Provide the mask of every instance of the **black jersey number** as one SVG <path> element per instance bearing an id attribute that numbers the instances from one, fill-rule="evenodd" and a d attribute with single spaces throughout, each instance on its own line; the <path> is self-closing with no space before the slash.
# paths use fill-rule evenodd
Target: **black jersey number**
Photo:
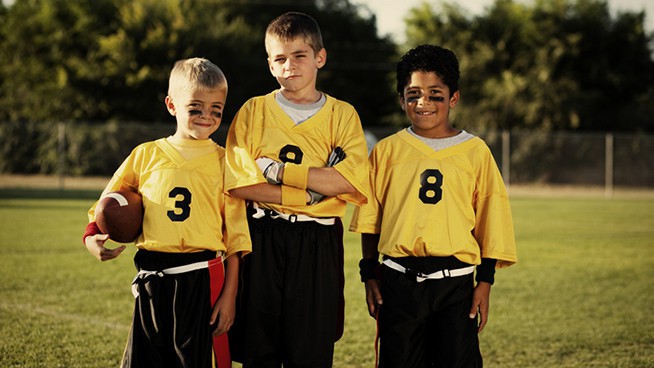
<path id="1" fill-rule="evenodd" d="M 303 153 L 300 147 L 292 145 L 286 145 L 280 150 L 279 157 L 280 161 L 287 163 L 301 164 L 303 157 Z"/>
<path id="2" fill-rule="evenodd" d="M 420 178 L 420 185 L 419 197 L 422 202 L 426 204 L 435 204 L 439 202 L 442 198 L 443 193 L 442 191 L 443 177 L 442 173 L 438 170 L 434 169 L 428 169 L 423 171 Z"/>
<path id="3" fill-rule="evenodd" d="M 175 198 L 175 210 L 171 210 L 167 212 L 167 214 L 171 221 L 177 222 L 181 222 L 186 220 L 190 215 L 191 208 L 190 207 L 192 196 L 191 192 L 187 188 L 181 187 L 176 187 L 169 192 L 169 198 Z"/>

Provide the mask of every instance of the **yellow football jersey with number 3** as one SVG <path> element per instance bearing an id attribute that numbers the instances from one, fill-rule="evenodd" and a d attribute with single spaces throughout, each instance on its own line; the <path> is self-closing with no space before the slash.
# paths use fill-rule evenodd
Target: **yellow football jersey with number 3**
<path id="1" fill-rule="evenodd" d="M 370 156 L 370 177 L 372 196 L 368 204 L 356 209 L 349 230 L 362 233 L 380 234 L 379 252 L 392 257 L 414 256 L 418 257 L 433 256 L 443 257 L 452 255 L 464 262 L 471 264 L 481 264 L 481 257 L 498 259 L 498 268 L 516 263 L 516 250 L 511 210 L 506 190 L 498 168 L 487 145 L 477 136 L 462 143 L 437 151 L 404 130 L 380 141 L 373 149 Z"/>
<path id="2" fill-rule="evenodd" d="M 142 195 L 144 210 L 143 231 L 136 241 L 136 247 L 153 251 L 185 253 L 205 250 L 222 251 L 228 256 L 236 252 L 248 253 L 251 249 L 251 245 L 246 216 L 246 209 L 244 201 L 224 194 L 224 149 L 211 141 L 195 141 L 190 144 L 211 145 L 210 153 L 188 160 L 184 159 L 166 139 L 159 140 L 142 144 L 135 148 L 118 169 L 102 194 L 124 188 L 138 191 Z M 89 212 L 89 220 L 95 221 L 94 205 Z"/>

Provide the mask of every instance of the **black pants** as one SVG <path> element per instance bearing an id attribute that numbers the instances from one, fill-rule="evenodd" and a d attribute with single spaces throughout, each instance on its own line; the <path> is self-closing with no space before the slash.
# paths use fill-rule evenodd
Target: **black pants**
<path id="1" fill-rule="evenodd" d="M 477 332 L 477 320 L 468 318 L 472 303 L 473 283 L 473 274 L 463 276 L 419 282 L 402 273 L 381 265 L 382 278 L 381 282 L 383 303 L 379 312 L 380 346 L 380 368 L 417 368 L 428 367 L 451 368 L 482 368 L 482 361 Z M 393 259 L 404 266 L 419 272 L 430 273 L 443 269 L 455 269 L 471 266 L 457 260 L 453 257 L 442 258 L 438 257 L 408 257 Z"/>
<path id="2" fill-rule="evenodd" d="M 281 219 L 273 219 L 266 216 L 260 219 L 250 218 L 250 232 L 253 243 L 252 253 L 245 257 L 242 269 L 242 290 L 239 298 L 236 321 L 230 332 L 230 343 L 233 359 L 242 362 L 245 367 L 331 367 L 334 345 L 337 335 L 337 325 L 341 287 L 342 262 L 339 251 L 342 240 L 337 225 L 326 226 L 313 222 L 291 222 Z"/>
<path id="3" fill-rule="evenodd" d="M 122 368 L 145 368 L 157 367 L 183 368 L 212 367 L 212 328 L 209 324 L 212 308 L 210 296 L 210 276 L 207 268 L 177 275 L 150 276 L 136 284 L 139 294 L 136 300 L 131 329 L 122 364 Z M 216 257 L 216 253 L 207 251 L 187 254 L 151 252 L 139 249 L 134 260 L 137 269 L 156 271 L 164 269 L 212 259 Z"/>

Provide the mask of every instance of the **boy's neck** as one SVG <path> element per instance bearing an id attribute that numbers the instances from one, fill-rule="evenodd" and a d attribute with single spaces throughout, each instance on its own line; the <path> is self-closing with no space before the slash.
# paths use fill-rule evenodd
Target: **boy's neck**
<path id="1" fill-rule="evenodd" d="M 445 126 L 446 127 L 427 129 L 429 130 L 422 129 L 412 124 L 411 129 L 415 134 L 425 138 L 432 139 L 439 139 L 452 137 L 457 135 L 462 131 L 449 125 Z"/>
<path id="2" fill-rule="evenodd" d="M 177 133 L 168 137 L 167 136 L 167 140 L 174 143 L 175 142 L 181 143 L 184 142 L 206 142 L 210 141 L 210 138 L 204 139 L 197 139 L 190 137 L 185 137 L 177 134 Z"/>
<path id="3" fill-rule="evenodd" d="M 290 91 L 286 89 L 282 88 L 280 92 L 287 100 L 295 104 L 312 104 L 318 102 L 323 94 L 315 89 L 308 90 L 294 91 Z"/>

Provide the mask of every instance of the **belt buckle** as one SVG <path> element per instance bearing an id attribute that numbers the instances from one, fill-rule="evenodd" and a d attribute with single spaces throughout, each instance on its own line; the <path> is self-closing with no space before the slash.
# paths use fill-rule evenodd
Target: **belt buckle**
<path id="1" fill-rule="evenodd" d="M 426 279 L 425 274 L 421 273 L 423 272 L 418 272 L 412 269 L 408 268 L 405 267 L 405 275 L 411 280 L 417 282 L 421 282 L 425 280 Z"/>
<path id="2" fill-rule="evenodd" d="M 295 223 L 296 222 L 298 218 L 296 214 L 293 214 L 289 215 L 288 221 L 292 223 Z"/>

